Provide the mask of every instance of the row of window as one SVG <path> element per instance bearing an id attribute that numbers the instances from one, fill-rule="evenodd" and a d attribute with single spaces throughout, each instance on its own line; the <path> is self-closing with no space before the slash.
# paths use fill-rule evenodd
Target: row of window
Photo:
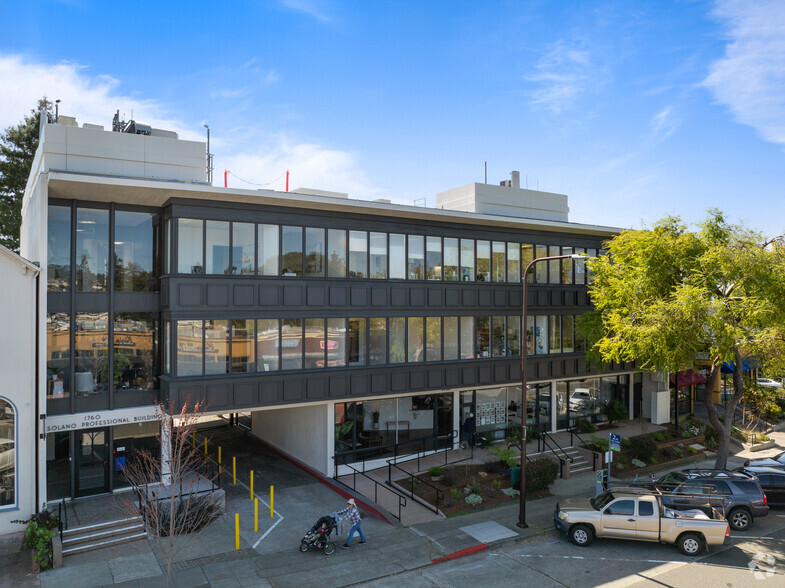
<path id="1" fill-rule="evenodd" d="M 157 223 L 157 215 L 145 212 L 98 209 L 97 208 L 50 205 L 48 209 L 47 258 L 48 290 L 53 291 L 70 291 L 73 282 L 73 289 L 78 292 L 103 292 L 109 289 L 110 271 L 113 275 L 114 291 L 147 291 L 156 289 L 154 264 L 156 245 L 154 228 Z M 113 243 L 110 248 L 110 222 L 114 236 Z"/>
<path id="2" fill-rule="evenodd" d="M 200 274 L 320 277 L 498 282 L 521 282 L 521 273 L 534 258 L 581 253 L 593 258 L 598 254 L 596 249 L 525 244 L 511 242 L 337 229 L 180 218 L 176 220 L 177 232 L 177 259 L 174 268 L 178 274 Z M 564 259 L 536 264 L 532 282 L 547 284 L 581 284 L 592 283 L 583 260 Z M 165 242 L 169 242 L 171 223 L 167 220 Z M 167 258 L 165 273 L 170 272 Z"/>
<path id="3" fill-rule="evenodd" d="M 174 321 L 176 376 L 260 372 L 351 366 L 394 364 L 510 356 L 520 356 L 520 316 L 442 317 L 298 318 L 277 319 L 191 320 Z M 584 349 L 583 339 L 575 327 L 575 315 L 553 316 L 530 317 L 527 339 L 528 353 L 570 353 Z M 169 322 L 164 327 L 164 349 L 171 337 Z M 165 373 L 170 373 L 171 367 L 167 356 L 164 367 Z"/>

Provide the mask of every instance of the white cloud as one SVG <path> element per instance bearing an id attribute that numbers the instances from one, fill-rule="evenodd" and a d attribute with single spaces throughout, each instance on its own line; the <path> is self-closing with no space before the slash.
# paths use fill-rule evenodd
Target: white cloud
<path id="1" fill-rule="evenodd" d="M 325 13 L 324 8 L 318 0 L 280 0 L 281 4 L 285 7 L 295 11 L 301 12 L 321 22 L 328 22 L 332 19 Z"/>
<path id="2" fill-rule="evenodd" d="M 655 141 L 663 141 L 675 131 L 678 125 L 676 118 L 673 113 L 673 107 L 669 105 L 664 108 L 653 117 L 651 121 L 652 136 Z"/>
<path id="3" fill-rule="evenodd" d="M 594 63 L 594 57 L 584 42 L 580 41 L 570 44 L 563 41 L 556 42 L 535 66 L 537 73 L 527 77 L 528 81 L 538 83 L 541 87 L 533 93 L 533 103 L 559 114 L 570 107 L 579 96 L 588 92 L 594 91 L 606 81 L 607 75 L 602 67 L 597 67 Z"/>
<path id="4" fill-rule="evenodd" d="M 785 145 L 785 3 L 780 0 L 758 0 L 754 2 L 743 0 L 726 0 L 718 3 L 714 15 L 728 26 L 729 42 L 724 57 L 712 64 L 709 74 L 704 83 L 713 93 L 718 102 L 729 107 L 736 120 L 754 128 L 764 140 Z"/>

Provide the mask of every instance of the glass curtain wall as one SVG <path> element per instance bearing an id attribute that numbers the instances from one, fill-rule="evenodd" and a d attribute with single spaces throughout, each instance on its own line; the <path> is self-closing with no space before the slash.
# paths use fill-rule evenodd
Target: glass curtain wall
<path id="1" fill-rule="evenodd" d="M 109 211 L 105 210 L 85 208 L 77 208 L 76 251 L 76 292 L 104 292 L 108 290 L 109 259 Z"/>
<path id="2" fill-rule="evenodd" d="M 349 231 L 349 277 L 360 278 L 365 278 L 368 274 L 368 233 L 365 231 Z"/>
<path id="3" fill-rule="evenodd" d="M 232 274 L 250 275 L 254 274 L 256 266 L 255 252 L 256 248 L 255 237 L 255 225 L 251 223 L 244 223 L 234 222 L 232 225 Z"/>
<path id="4" fill-rule="evenodd" d="M 347 252 L 346 231 L 338 229 L 328 229 L 328 254 L 327 267 L 328 277 L 334 277 L 341 278 L 346 277 L 347 266 L 346 259 Z"/>
<path id="5" fill-rule="evenodd" d="M 231 261 L 230 252 L 230 223 L 225 221 L 220 221 L 206 220 L 206 273 L 214 275 L 227 275 L 231 273 L 230 268 Z"/>
<path id="6" fill-rule="evenodd" d="M 303 270 L 303 234 L 302 227 L 288 226 L 283 226 L 281 229 L 281 275 L 291 277 L 302 276 Z"/>
<path id="7" fill-rule="evenodd" d="M 49 205 L 48 210 L 47 255 L 47 268 L 48 290 L 58 292 L 68 291 L 70 286 L 71 262 L 71 208 L 66 206 L 59 206 Z"/>
<path id="8" fill-rule="evenodd" d="M 203 229 L 204 221 L 196 219 L 179 218 L 177 232 L 177 271 L 181 274 L 200 274 L 204 273 L 203 257 Z"/>
<path id="9" fill-rule="evenodd" d="M 405 279 L 407 272 L 406 241 L 405 235 L 401 234 L 389 234 L 389 275 L 390 279 Z"/>
<path id="10" fill-rule="evenodd" d="M 323 277 L 325 274 L 325 230 L 321 228 L 306 228 L 305 235 L 305 275 L 311 277 Z"/>
<path id="11" fill-rule="evenodd" d="M 114 291 L 134 292 L 147 291 L 155 291 L 154 270 L 153 263 L 154 259 L 153 242 L 153 223 L 155 214 L 144 212 L 115 211 L 114 254 Z"/>
<path id="12" fill-rule="evenodd" d="M 371 279 L 387 279 L 387 233 L 372 232 L 370 235 L 370 267 L 369 271 Z"/>

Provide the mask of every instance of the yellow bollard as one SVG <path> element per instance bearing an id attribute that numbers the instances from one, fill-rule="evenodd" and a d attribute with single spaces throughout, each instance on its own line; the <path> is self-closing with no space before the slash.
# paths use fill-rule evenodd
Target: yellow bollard
<path id="1" fill-rule="evenodd" d="M 219 471 L 219 475 L 222 471 L 221 463 L 221 446 L 219 446 L 218 449 L 218 459 Z"/>
<path id="2" fill-rule="evenodd" d="M 235 532 L 236 546 L 236 550 L 240 550 L 240 541 L 239 520 L 239 514 L 235 512 Z"/>
<path id="3" fill-rule="evenodd" d="M 274 487 L 270 485 L 270 518 L 274 517 L 274 505 L 273 507 L 274 499 Z"/>
<path id="4" fill-rule="evenodd" d="M 250 496 L 253 501 L 254 498 L 253 484 L 254 480 L 254 473 L 252 469 L 250 472 Z"/>
<path id="5" fill-rule="evenodd" d="M 233 484 L 236 485 L 236 457 L 233 457 L 232 459 L 233 471 Z"/>
<path id="6" fill-rule="evenodd" d="M 258 498 L 254 498 L 254 532 L 258 532 Z"/>

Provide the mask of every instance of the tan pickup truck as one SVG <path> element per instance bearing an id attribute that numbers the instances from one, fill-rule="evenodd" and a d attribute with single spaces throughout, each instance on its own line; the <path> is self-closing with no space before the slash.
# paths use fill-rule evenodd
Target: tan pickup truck
<path id="1" fill-rule="evenodd" d="M 626 539 L 674 544 L 686 555 L 693 556 L 709 546 L 728 544 L 730 540 L 730 528 L 723 516 L 714 509 L 706 508 L 711 516 L 700 510 L 678 511 L 663 507 L 660 496 L 655 492 L 634 488 L 623 488 L 606 491 L 591 499 L 571 499 L 559 501 L 554 512 L 554 522 L 557 529 L 567 535 L 578 546 L 588 546 L 595 537 Z"/>

